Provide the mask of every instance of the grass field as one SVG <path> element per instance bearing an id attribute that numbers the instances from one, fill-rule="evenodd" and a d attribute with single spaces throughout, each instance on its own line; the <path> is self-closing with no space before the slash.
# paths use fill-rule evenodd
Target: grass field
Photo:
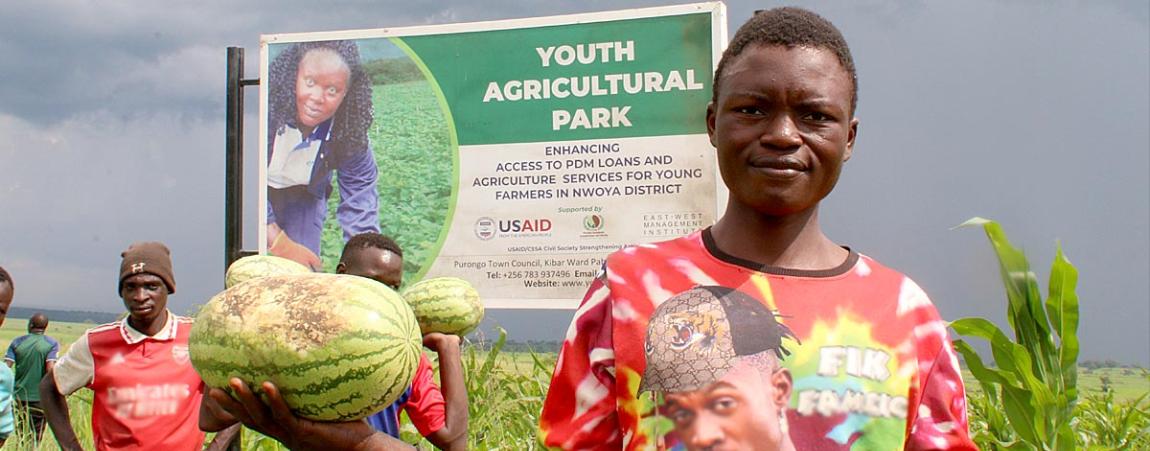
<path id="1" fill-rule="evenodd" d="M 534 436 L 539 413 L 556 357 L 555 353 L 501 352 L 502 342 L 495 341 L 484 346 L 466 345 L 462 355 L 470 403 L 469 408 L 470 420 L 469 429 L 471 450 L 524 450 L 537 449 Z M 1125 404 L 1150 393 L 1150 371 L 1139 369 L 1105 368 L 1079 372 L 1080 406 L 1083 410 L 1084 426 L 1102 424 L 1123 411 Z M 90 413 L 91 391 L 82 390 L 69 398 L 73 425 L 86 447 L 91 445 Z M 18 417 L 18 431 L 2 449 L 48 451 L 59 449 L 48 432 L 48 440 L 37 448 L 27 441 L 28 434 L 19 428 L 24 422 Z M 52 323 L 48 334 L 57 338 L 65 348 L 92 324 Z M 25 333 L 26 319 L 10 319 L 0 330 L 0 345 L 6 346 L 14 338 Z M 279 450 L 284 448 L 275 442 L 248 431 L 244 437 L 244 450 Z M 433 449 L 430 444 L 422 439 L 410 424 L 405 422 L 402 437 L 423 449 Z M 969 373 L 963 373 L 972 396 L 978 396 L 981 390 Z M 1104 377 L 1108 383 L 1114 399 L 1108 405 L 1102 395 Z M 1140 409 L 1144 412 L 1150 411 L 1150 399 L 1143 398 Z M 978 427 L 978 412 L 972 408 L 972 430 Z M 1121 431 L 1124 426 L 1114 425 L 1114 430 Z"/>
<path id="2" fill-rule="evenodd" d="M 454 181 L 450 129 L 431 84 L 424 80 L 375 86 L 373 90 L 373 103 L 375 107 L 375 120 L 370 130 L 369 135 L 379 172 L 377 187 L 379 198 L 381 231 L 396 240 L 404 250 L 404 280 L 412 281 L 423 265 L 429 263 L 451 207 L 450 200 Z M 344 244 L 342 229 L 335 214 L 339 201 L 338 185 L 333 177 L 333 190 L 329 200 L 329 212 L 324 225 L 321 254 L 325 272 L 333 273 Z"/>

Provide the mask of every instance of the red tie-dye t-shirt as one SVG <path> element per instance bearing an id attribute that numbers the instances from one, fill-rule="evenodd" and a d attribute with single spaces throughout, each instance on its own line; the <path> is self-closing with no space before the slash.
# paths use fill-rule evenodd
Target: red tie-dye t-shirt
<path id="1" fill-rule="evenodd" d="M 790 354 L 780 361 L 793 377 L 790 401 L 781 420 L 796 450 L 975 449 L 968 436 L 964 390 L 957 361 L 943 322 L 925 293 L 909 278 L 853 251 L 840 267 L 823 271 L 802 271 L 768 267 L 722 253 L 705 230 L 672 241 L 626 248 L 611 255 L 577 311 L 562 347 L 541 416 L 540 435 L 546 446 L 567 449 L 670 449 L 679 447 L 671 421 L 657 414 L 655 394 L 637 392 L 645 364 L 643 345 L 649 317 L 659 303 L 696 286 L 722 286 L 739 290 L 763 302 L 796 337 L 783 342 Z"/>

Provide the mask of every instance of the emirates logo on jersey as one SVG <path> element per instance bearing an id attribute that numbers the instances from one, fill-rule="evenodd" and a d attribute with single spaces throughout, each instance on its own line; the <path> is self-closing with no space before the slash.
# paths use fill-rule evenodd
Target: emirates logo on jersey
<path id="1" fill-rule="evenodd" d="M 192 394 L 192 387 L 186 384 L 161 384 L 155 385 L 137 384 L 133 386 L 124 386 L 108 387 L 106 394 L 106 401 L 114 416 L 121 418 L 147 418 L 151 417 L 173 415 L 177 413 L 183 403 Z"/>
<path id="2" fill-rule="evenodd" d="M 176 345 L 172 347 L 172 356 L 175 361 L 180 364 L 187 364 L 190 359 L 189 354 L 189 350 L 188 346 L 182 345 Z"/>

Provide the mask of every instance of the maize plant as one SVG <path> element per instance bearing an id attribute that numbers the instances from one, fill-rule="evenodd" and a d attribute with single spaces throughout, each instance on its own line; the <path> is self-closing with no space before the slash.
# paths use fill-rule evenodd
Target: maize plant
<path id="1" fill-rule="evenodd" d="M 952 322 L 951 326 L 960 336 L 984 339 L 989 343 L 994 365 L 987 365 L 966 339 L 955 340 L 955 346 L 983 390 L 988 406 L 1001 406 L 1001 412 L 986 408 L 983 419 L 990 425 L 987 438 L 994 448 L 1034 450 L 1077 450 L 1074 412 L 1078 398 L 1077 377 L 1079 307 L 1076 293 L 1077 271 L 1058 247 L 1050 273 L 1047 297 L 1042 299 L 1036 275 L 1031 271 L 1023 252 L 1011 245 L 999 224 L 982 218 L 972 218 L 962 226 L 982 226 L 996 252 L 1007 297 L 1007 319 L 1013 332 L 1013 340 L 987 318 L 965 318 Z"/>

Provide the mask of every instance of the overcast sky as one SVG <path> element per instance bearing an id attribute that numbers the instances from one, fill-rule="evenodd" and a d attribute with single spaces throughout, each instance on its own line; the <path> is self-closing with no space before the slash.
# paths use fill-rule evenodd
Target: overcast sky
<path id="1" fill-rule="evenodd" d="M 805 4 L 839 25 L 851 46 L 860 76 L 860 135 L 838 188 L 823 205 L 823 223 L 831 237 L 912 276 L 931 294 L 945 319 L 983 315 L 1005 326 L 1005 301 L 993 254 L 980 229 L 950 229 L 974 215 L 997 219 L 1030 257 L 1044 286 L 1057 241 L 1080 271 L 1082 357 L 1150 364 L 1150 7 L 1147 1 L 986 1 L 940 2 L 864 0 Z M 222 288 L 225 47 L 246 47 L 249 78 L 257 75 L 259 34 L 405 26 L 539 16 L 669 4 L 655 1 L 270 1 L 136 2 L 56 0 L 6 3 L 0 22 L 0 263 L 15 275 L 17 306 L 116 312 L 122 309 L 115 287 L 120 251 L 136 239 L 165 240 L 173 249 L 178 290 L 169 303 L 184 314 Z M 519 339 L 560 340 L 571 312 L 502 312 L 488 315 Z M 775 6 L 775 2 L 730 1 L 727 8 L 730 34 L 755 10 Z M 256 89 L 248 92 L 248 151 L 256 150 Z M 251 222 L 255 222 L 254 184 L 248 190 Z M 247 244 L 255 246 L 252 224 Z"/>

